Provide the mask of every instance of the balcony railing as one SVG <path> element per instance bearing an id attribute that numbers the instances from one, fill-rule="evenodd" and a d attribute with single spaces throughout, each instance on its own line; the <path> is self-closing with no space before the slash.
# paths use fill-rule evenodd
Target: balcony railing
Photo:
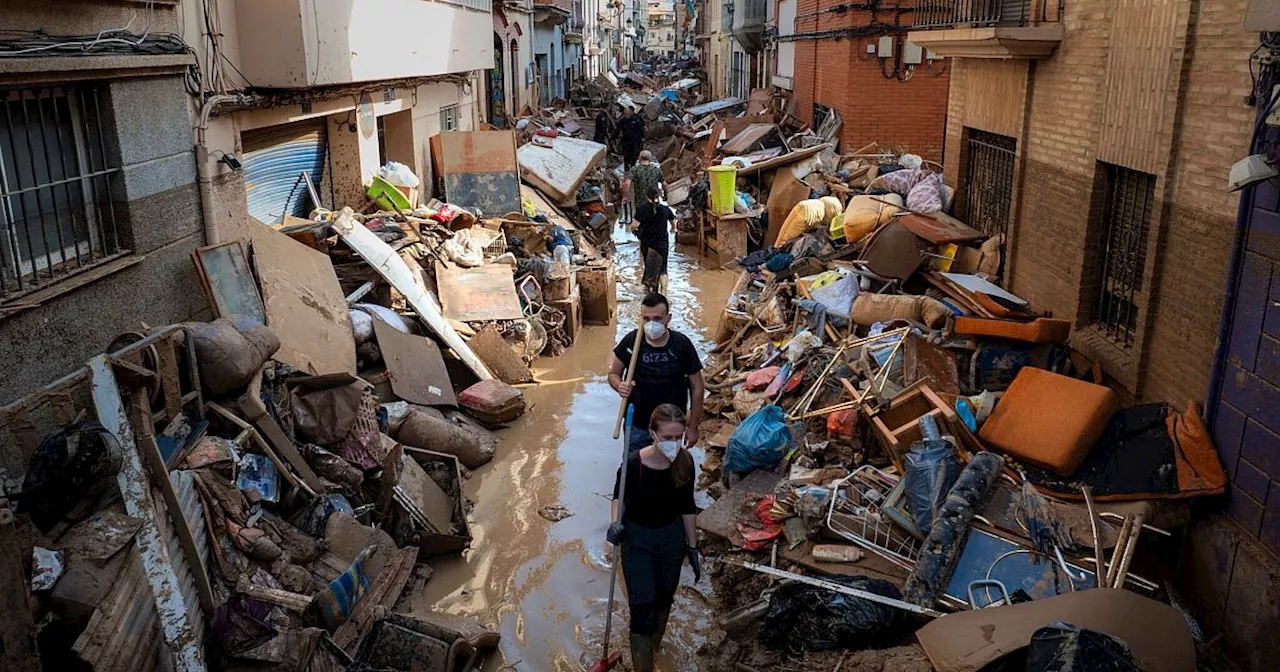
<path id="1" fill-rule="evenodd" d="M 918 0 L 913 14 L 912 27 L 919 28 L 967 26 L 981 27 L 996 26 L 1028 26 L 1045 20 L 1045 7 L 1048 3 L 1042 0 Z"/>

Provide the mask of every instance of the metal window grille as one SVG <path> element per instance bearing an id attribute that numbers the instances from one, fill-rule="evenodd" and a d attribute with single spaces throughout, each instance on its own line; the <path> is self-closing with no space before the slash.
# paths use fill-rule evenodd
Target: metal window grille
<path id="1" fill-rule="evenodd" d="M 459 107 L 456 103 L 452 105 L 442 106 L 440 110 L 440 125 L 441 131 L 455 131 L 459 129 Z"/>
<path id="2" fill-rule="evenodd" d="M 1006 235 L 1011 214 L 1012 196 L 1017 140 L 1013 138 L 966 127 L 964 135 L 966 154 L 964 165 L 964 197 L 961 201 L 959 214 L 969 224 L 990 237 Z"/>
<path id="3" fill-rule="evenodd" d="M 77 85 L 10 89 L 0 88 L 0 225 L 0 301 L 32 292 L 128 252 L 122 249 L 112 196 L 112 182 L 121 171 L 118 159 L 107 151 L 101 86 Z"/>
<path id="4" fill-rule="evenodd" d="M 1101 213 L 1101 241 L 1102 263 L 1098 280 L 1099 288 L 1093 311 L 1094 319 L 1111 339 L 1126 347 L 1132 343 L 1136 331 L 1138 310 L 1136 297 L 1142 289 L 1146 255 L 1155 191 L 1155 176 L 1110 164 L 1099 164 L 1106 174 Z"/>

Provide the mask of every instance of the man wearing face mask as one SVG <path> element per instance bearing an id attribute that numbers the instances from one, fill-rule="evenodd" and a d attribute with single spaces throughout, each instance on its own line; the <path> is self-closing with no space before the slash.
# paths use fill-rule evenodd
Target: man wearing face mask
<path id="1" fill-rule="evenodd" d="M 636 332 L 632 331 L 625 335 L 615 348 L 609 379 L 610 386 L 634 406 L 635 418 L 648 418 L 660 404 L 670 403 L 688 414 L 684 440 L 686 446 L 694 446 L 698 441 L 705 386 L 701 371 L 703 366 L 693 343 L 687 336 L 669 329 L 670 305 L 665 296 L 652 292 L 642 300 L 641 325 L 644 334 L 632 383 L 625 382 L 626 368 L 631 359 Z M 653 443 L 650 434 L 640 422 L 638 427 L 632 427 L 629 439 L 630 450 L 634 451 Z"/>

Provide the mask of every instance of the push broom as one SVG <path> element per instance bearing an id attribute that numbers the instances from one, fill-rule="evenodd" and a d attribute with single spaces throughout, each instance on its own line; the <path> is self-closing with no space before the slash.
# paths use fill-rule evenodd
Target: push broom
<path id="1" fill-rule="evenodd" d="M 609 585 L 609 598 L 607 607 L 602 656 L 591 668 L 589 672 L 606 672 L 616 666 L 621 657 L 621 653 L 616 651 L 610 654 L 610 645 L 612 618 L 616 592 L 618 566 L 620 562 L 620 546 L 615 544 L 612 553 L 612 564 Z M 628 405 L 629 398 L 624 398 L 621 403 L 613 437 L 616 441 L 621 434 L 623 447 L 620 471 L 618 502 L 618 518 L 614 522 L 621 521 L 624 510 L 630 434 L 634 413 L 634 407 Z M 625 381 L 629 383 L 633 381 L 641 344 L 642 331 L 638 326 Z M 625 432 L 622 431 L 625 417 Z"/>

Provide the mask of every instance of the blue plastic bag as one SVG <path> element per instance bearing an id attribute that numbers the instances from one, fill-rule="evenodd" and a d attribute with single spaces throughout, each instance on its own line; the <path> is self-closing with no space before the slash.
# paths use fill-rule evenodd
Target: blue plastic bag
<path id="1" fill-rule="evenodd" d="M 781 407 L 774 405 L 767 405 L 751 415 L 737 427 L 729 442 L 726 467 L 729 472 L 746 473 L 758 469 L 771 469 L 779 464 L 793 441 L 793 436 L 786 422 L 785 413 Z"/>

